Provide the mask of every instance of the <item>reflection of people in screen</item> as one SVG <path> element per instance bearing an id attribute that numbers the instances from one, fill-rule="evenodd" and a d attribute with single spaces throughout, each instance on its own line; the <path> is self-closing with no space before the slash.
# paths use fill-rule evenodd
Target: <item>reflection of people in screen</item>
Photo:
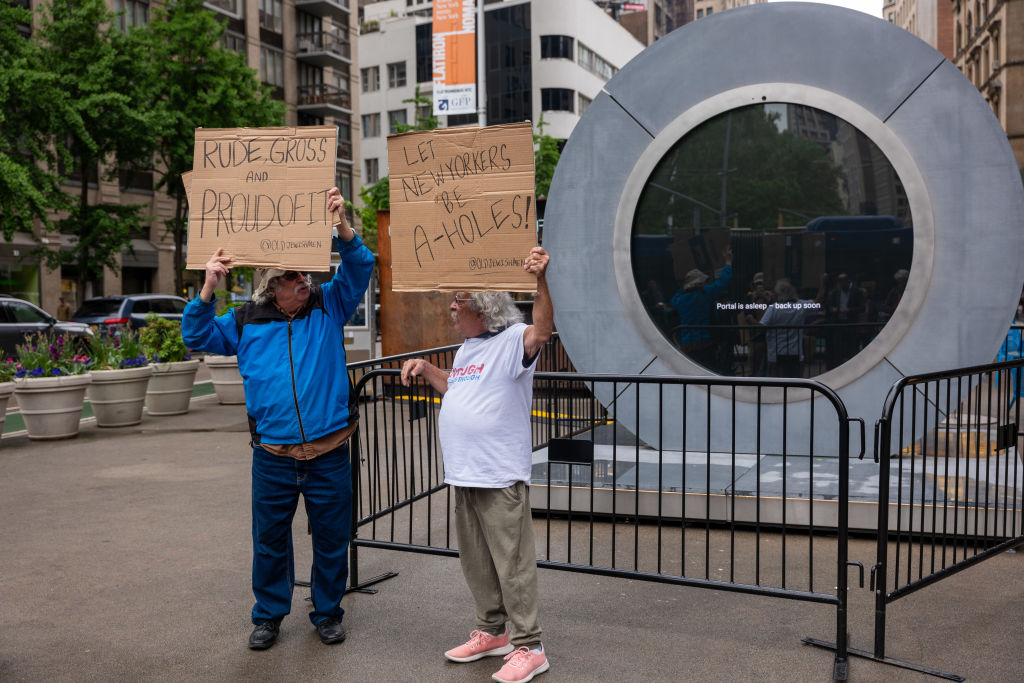
<path id="1" fill-rule="evenodd" d="M 774 292 L 775 300 L 765 312 L 760 321 L 766 328 L 766 351 L 769 375 L 780 377 L 803 377 L 802 362 L 804 358 L 804 330 L 808 322 L 817 316 L 824 289 L 824 277 L 815 300 L 799 299 L 798 292 L 788 279 L 780 279 L 775 283 Z"/>
<path id="2" fill-rule="evenodd" d="M 665 303 L 663 293 L 656 280 L 650 279 L 647 284 L 647 286 L 641 293 L 641 300 L 650 317 L 660 325 L 662 325 L 665 312 L 672 309 Z"/>
<path id="3" fill-rule="evenodd" d="M 750 375 L 755 376 L 763 376 L 765 372 L 765 354 L 766 350 L 765 331 L 758 325 L 766 309 L 775 300 L 772 292 L 766 288 L 763 272 L 757 272 L 753 276 L 746 303 L 756 305 L 752 308 L 746 308 L 738 314 L 738 322 L 743 327 L 749 347 Z"/>
<path id="4" fill-rule="evenodd" d="M 711 321 L 711 315 L 715 302 L 725 291 L 731 281 L 732 273 L 732 250 L 727 248 L 724 254 L 725 265 L 714 282 L 707 284 L 709 278 L 707 274 L 696 268 L 689 271 L 684 278 L 683 285 L 671 299 L 670 304 L 679 314 L 681 323 L 679 340 L 684 353 L 703 366 L 709 368 L 714 368 L 715 346 L 708 328 Z"/>
<path id="5" fill-rule="evenodd" d="M 854 284 L 846 273 L 840 273 L 837 278 L 837 286 L 829 291 L 826 300 L 826 323 L 830 325 L 841 325 L 835 329 L 830 329 L 826 344 L 826 357 L 828 368 L 832 369 L 852 358 L 859 350 L 863 330 L 858 328 L 855 324 L 865 322 L 867 310 L 866 298 L 862 289 Z"/>
<path id="6" fill-rule="evenodd" d="M 891 318 L 900 302 L 905 291 L 909 275 L 909 271 L 905 269 L 899 269 L 894 273 L 893 278 L 895 283 L 893 288 L 889 290 L 884 303 L 883 310 L 883 322 Z"/>

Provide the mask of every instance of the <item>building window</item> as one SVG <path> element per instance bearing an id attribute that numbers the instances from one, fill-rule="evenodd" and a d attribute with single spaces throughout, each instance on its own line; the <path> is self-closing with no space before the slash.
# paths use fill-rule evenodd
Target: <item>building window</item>
<path id="1" fill-rule="evenodd" d="M 406 84 L 406 65 L 405 61 L 400 61 L 402 62 L 391 63 L 387 65 L 389 88 L 393 88 L 404 87 Z"/>
<path id="2" fill-rule="evenodd" d="M 373 66 L 360 69 L 362 86 L 361 91 L 365 93 L 378 91 L 380 88 L 380 71 L 379 66 Z"/>
<path id="3" fill-rule="evenodd" d="M 472 113 L 470 114 L 448 115 L 447 118 L 447 126 L 449 128 L 462 126 L 475 125 L 479 124 L 479 113 Z"/>
<path id="4" fill-rule="evenodd" d="M 512 123 L 531 119 L 533 115 L 532 86 L 532 50 L 533 40 L 531 28 L 530 3 L 524 3 L 496 8 L 485 13 L 485 30 L 488 43 L 486 65 L 487 120 L 489 124 Z M 453 116 L 447 121 L 451 127 Z"/>
<path id="5" fill-rule="evenodd" d="M 424 23 L 416 26 L 415 40 L 416 68 L 416 83 L 431 82 L 433 78 L 432 73 L 433 58 L 432 49 L 432 23 Z"/>
<path id="6" fill-rule="evenodd" d="M 379 160 L 376 158 L 372 158 L 364 160 L 365 170 L 365 182 L 367 185 L 371 185 L 375 183 L 379 180 Z"/>
<path id="7" fill-rule="evenodd" d="M 336 185 L 339 189 L 343 197 L 348 198 L 352 198 L 352 179 L 351 172 L 347 166 L 341 166 L 336 174 Z"/>
<path id="8" fill-rule="evenodd" d="M 349 75 L 346 71 L 340 71 L 336 66 L 333 73 L 334 85 L 338 90 L 347 94 L 350 90 Z"/>
<path id="9" fill-rule="evenodd" d="M 259 27 L 278 33 L 282 33 L 283 0 L 259 0 Z"/>
<path id="10" fill-rule="evenodd" d="M 381 133 L 380 118 L 380 113 L 375 113 L 373 114 L 366 114 L 362 115 L 362 138 L 379 137 Z"/>
<path id="11" fill-rule="evenodd" d="M 569 89 L 553 88 L 541 88 L 541 105 L 542 111 L 574 111 L 573 105 L 574 91 Z"/>
<path id="12" fill-rule="evenodd" d="M 578 101 L 577 114 L 581 116 L 585 113 L 586 110 L 592 102 L 592 99 L 584 96 L 581 92 L 578 95 Z"/>
<path id="13" fill-rule="evenodd" d="M 280 87 L 284 86 L 283 69 L 283 52 L 266 46 L 261 46 L 260 74 L 263 82 Z"/>
<path id="14" fill-rule="evenodd" d="M 544 35 L 540 37 L 541 51 L 541 58 L 554 59 L 573 59 L 573 38 L 568 36 L 556 35 Z"/>
<path id="15" fill-rule="evenodd" d="M 226 30 L 221 39 L 222 49 L 229 51 L 233 51 L 245 56 L 246 52 L 246 45 L 244 35 L 228 31 Z"/>
<path id="16" fill-rule="evenodd" d="M 578 52 L 578 61 L 579 65 L 596 75 L 606 80 L 610 79 L 617 72 L 617 68 L 580 42 Z"/>
<path id="17" fill-rule="evenodd" d="M 337 138 L 339 142 L 350 142 L 351 140 L 350 125 L 348 121 L 335 119 L 335 123 L 337 127 Z"/>
<path id="18" fill-rule="evenodd" d="M 703 18 L 703 9 L 697 9 L 696 12 L 696 17 L 699 18 Z"/>
<path id="19" fill-rule="evenodd" d="M 711 16 L 713 13 L 713 9 L 712 7 L 708 7 L 706 11 L 706 16 Z"/>
<path id="20" fill-rule="evenodd" d="M 405 109 L 388 111 L 389 127 L 389 132 L 392 134 L 399 132 L 397 127 L 407 125 L 407 114 Z"/>
<path id="21" fill-rule="evenodd" d="M 148 21 L 148 2 L 144 2 L 139 0 L 115 0 L 114 5 L 114 13 L 125 12 L 117 18 L 119 27 L 122 32 L 126 32 L 129 28 L 146 24 Z"/>

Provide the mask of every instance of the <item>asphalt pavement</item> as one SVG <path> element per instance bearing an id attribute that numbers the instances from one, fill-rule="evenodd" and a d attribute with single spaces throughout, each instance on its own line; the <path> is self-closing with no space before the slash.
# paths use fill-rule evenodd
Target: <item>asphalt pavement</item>
<path id="1" fill-rule="evenodd" d="M 247 650 L 252 600 L 248 575 L 251 561 L 248 434 L 243 406 L 221 406 L 209 395 L 194 398 L 188 415 L 144 419 L 139 426 L 104 430 L 87 421 L 76 439 L 33 443 L 22 432 L 0 439 L 0 681 L 224 681 L 333 680 L 356 681 L 486 681 L 502 662 L 494 657 L 469 664 L 448 663 L 441 652 L 465 640 L 473 626 L 471 600 L 456 559 L 380 550 L 361 550 L 361 578 L 392 570 L 399 576 L 377 585 L 377 594 L 349 594 L 344 601 L 349 639 L 336 646 L 321 645 L 308 618 L 308 589 L 299 587 L 276 646 L 262 653 Z M 804 636 L 829 641 L 835 638 L 835 610 L 827 605 L 542 569 L 540 573 L 541 619 L 552 669 L 537 681 L 831 681 L 833 653 L 801 643 Z M 1024 622 L 1024 553 L 1004 553 L 903 599 L 889 607 L 888 655 L 982 681 L 1021 681 Z M 873 593 L 858 586 L 851 570 L 850 633 L 853 648 L 872 649 Z M 848 676 L 851 681 L 938 680 L 869 660 L 851 658 Z M 308 577 L 311 553 L 302 510 L 294 521 L 297 576 Z M 853 540 L 849 555 L 869 566 L 875 545 L 870 540 Z"/>

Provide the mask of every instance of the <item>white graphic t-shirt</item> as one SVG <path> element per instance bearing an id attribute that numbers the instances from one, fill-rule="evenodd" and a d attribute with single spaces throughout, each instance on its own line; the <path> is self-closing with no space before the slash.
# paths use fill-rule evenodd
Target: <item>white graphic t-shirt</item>
<path id="1" fill-rule="evenodd" d="M 503 488 L 522 480 L 529 485 L 532 460 L 532 441 L 530 423 L 533 375 L 536 364 L 536 357 L 527 368 L 523 366 L 524 347 L 523 334 L 528 326 L 519 322 L 493 336 L 467 339 L 455 356 L 439 416 L 439 433 L 445 469 L 445 482 L 459 487 Z"/>

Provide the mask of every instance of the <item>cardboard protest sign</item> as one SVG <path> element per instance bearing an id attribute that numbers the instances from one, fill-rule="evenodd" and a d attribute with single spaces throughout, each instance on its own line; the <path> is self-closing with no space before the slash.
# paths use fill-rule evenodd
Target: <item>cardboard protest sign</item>
<path id="1" fill-rule="evenodd" d="M 333 125 L 332 126 L 216 129 L 196 129 L 193 171 L 188 178 L 183 177 L 189 202 L 188 256 L 186 268 L 201 269 L 215 250 L 222 247 L 234 266 L 270 267 L 308 271 L 328 271 L 330 266 L 331 228 L 335 215 L 326 212 L 327 192 L 335 183 L 336 129 Z"/>
<path id="2" fill-rule="evenodd" d="M 801 286 L 805 288 L 817 288 L 826 269 L 826 250 L 825 235 L 820 233 L 803 233 L 802 238 L 802 253 Z"/>
<path id="3" fill-rule="evenodd" d="M 673 234 L 674 240 L 669 249 L 673 260 L 674 279 L 682 281 L 690 270 L 697 268 L 709 275 L 716 273 L 725 265 L 724 256 L 730 245 L 731 233 L 730 228 L 679 228 Z"/>
<path id="4" fill-rule="evenodd" d="M 532 124 L 527 122 L 487 127 L 464 127 L 407 133 L 388 137 L 388 157 L 390 177 L 390 227 L 394 291 L 536 291 L 536 278 L 523 270 L 524 259 L 536 242 Z"/>

